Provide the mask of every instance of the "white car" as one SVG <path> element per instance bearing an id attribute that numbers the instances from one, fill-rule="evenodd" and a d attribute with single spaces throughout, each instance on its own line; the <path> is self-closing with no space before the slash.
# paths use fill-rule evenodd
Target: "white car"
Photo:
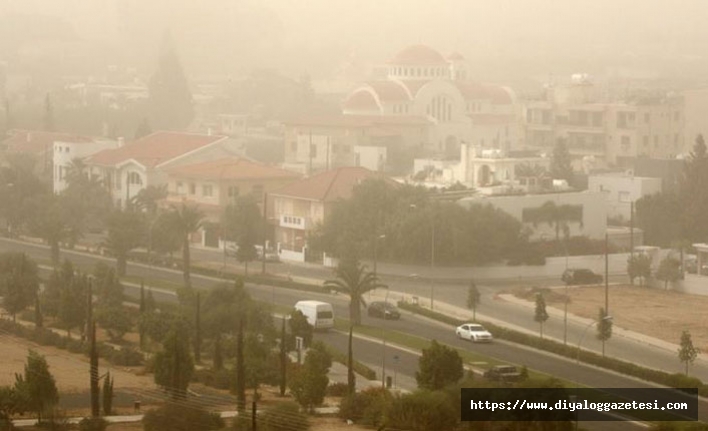
<path id="1" fill-rule="evenodd" d="M 474 323 L 466 323 L 461 325 L 456 328 L 456 335 L 460 338 L 469 340 L 475 342 L 492 342 L 493 338 L 492 334 L 485 329 L 482 325 Z"/>

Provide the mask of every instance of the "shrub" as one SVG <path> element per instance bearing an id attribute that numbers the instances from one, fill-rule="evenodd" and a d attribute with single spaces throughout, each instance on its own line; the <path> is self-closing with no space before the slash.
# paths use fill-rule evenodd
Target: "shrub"
<path id="1" fill-rule="evenodd" d="M 445 393 L 438 391 L 419 390 L 411 394 L 407 394 L 400 397 L 396 397 L 387 412 L 387 427 L 402 429 L 421 430 L 436 429 L 443 430 L 455 428 L 459 416 L 451 400 Z"/>
<path id="2" fill-rule="evenodd" d="M 293 402 L 279 402 L 266 410 L 258 416 L 257 421 L 259 430 L 272 431 L 302 431 L 307 430 L 310 426 L 306 415 L 300 411 L 299 406 Z"/>
<path id="3" fill-rule="evenodd" d="M 144 357 L 142 353 L 135 349 L 131 347 L 124 347 L 119 350 L 115 350 L 111 358 L 111 362 L 115 365 L 122 366 L 137 366 L 142 365 L 144 361 Z"/>
<path id="4" fill-rule="evenodd" d="M 88 417 L 83 419 L 79 423 L 79 431 L 105 431 L 108 425 L 107 421 L 101 417 L 91 418 L 93 417 Z"/>
<path id="5" fill-rule="evenodd" d="M 143 418 L 143 423 L 144 431 L 190 431 L 197 429 L 204 431 L 219 430 L 225 426 L 223 419 L 216 413 L 212 413 L 196 406 L 189 406 L 182 403 L 178 404 L 166 404 L 157 409 L 151 410 L 146 413 Z"/>
<path id="6" fill-rule="evenodd" d="M 381 419 L 384 417 L 383 413 L 387 407 L 391 404 L 393 397 L 388 390 L 378 387 L 373 387 L 342 398 L 338 414 L 340 418 L 354 421 L 363 425 L 377 427 L 381 425 Z"/>
<path id="7" fill-rule="evenodd" d="M 327 387 L 327 393 L 326 391 L 327 396 L 338 397 L 342 397 L 348 394 L 348 383 L 338 382 L 331 384 Z"/>

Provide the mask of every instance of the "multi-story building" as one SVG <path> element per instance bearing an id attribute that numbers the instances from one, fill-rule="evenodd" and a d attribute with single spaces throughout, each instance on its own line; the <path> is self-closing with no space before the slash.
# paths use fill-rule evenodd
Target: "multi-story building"
<path id="1" fill-rule="evenodd" d="M 588 176 L 588 190 L 592 192 L 603 193 L 607 202 L 608 218 L 620 221 L 627 221 L 631 219 L 632 204 L 643 197 L 662 192 L 662 182 L 661 178 L 640 177 L 623 173 L 605 173 Z"/>
<path id="2" fill-rule="evenodd" d="M 469 79 L 464 58 L 456 53 L 446 57 L 428 46 L 415 45 L 406 48 L 398 53 L 387 63 L 378 68 L 378 74 L 354 89 L 343 103 L 343 112 L 348 115 L 372 115 L 392 117 L 420 117 L 429 119 L 432 124 L 430 135 L 425 144 L 427 150 L 457 156 L 461 142 L 492 148 L 508 150 L 518 147 L 521 135 L 515 93 L 506 87 L 475 82 Z"/>
<path id="3" fill-rule="evenodd" d="M 308 239 L 311 232 L 317 225 L 325 220 L 339 200 L 346 199 L 352 196 L 352 191 L 355 186 L 368 178 L 383 177 L 380 173 L 373 172 L 362 167 L 342 167 L 317 174 L 292 183 L 269 194 L 269 198 L 273 201 L 273 217 L 276 221 L 275 238 L 281 258 L 285 260 L 300 261 L 305 261 L 308 251 Z"/>
<path id="4" fill-rule="evenodd" d="M 673 158 L 685 151 L 683 98 L 677 95 L 643 96 L 625 100 L 604 100 L 588 75 L 574 75 L 572 83 L 568 85 L 549 87 L 543 100 L 531 100 L 524 102 L 523 115 L 525 142 L 527 147 L 551 152 L 559 138 L 565 141 L 572 155 L 578 157 L 591 156 L 613 166 L 623 159 L 640 157 L 661 158 Z"/>
<path id="5" fill-rule="evenodd" d="M 101 179 L 112 194 L 114 201 L 119 207 L 149 185 L 157 186 L 167 183 L 167 168 L 238 155 L 238 148 L 234 148 L 231 141 L 225 136 L 206 135 L 180 132 L 156 132 L 114 149 L 103 150 L 89 157 L 85 161 L 91 173 Z"/>
<path id="6" fill-rule="evenodd" d="M 82 160 L 103 150 L 117 148 L 123 144 L 122 138 L 115 140 L 111 140 L 99 138 L 91 139 L 64 139 L 54 141 L 53 146 L 53 189 L 55 194 L 61 193 L 68 186 L 66 178 L 69 171 L 72 167 L 72 163 L 77 159 Z"/>
<path id="7" fill-rule="evenodd" d="M 205 224 L 199 243 L 209 247 L 223 247 L 219 232 L 214 226 L 219 223 L 225 208 L 240 196 L 251 195 L 261 206 L 266 202 L 272 213 L 272 199 L 266 199 L 267 194 L 299 179 L 300 175 L 296 173 L 244 159 L 233 157 L 178 166 L 166 169 L 168 189 L 167 204 L 185 202 L 198 206 L 210 223 Z"/>

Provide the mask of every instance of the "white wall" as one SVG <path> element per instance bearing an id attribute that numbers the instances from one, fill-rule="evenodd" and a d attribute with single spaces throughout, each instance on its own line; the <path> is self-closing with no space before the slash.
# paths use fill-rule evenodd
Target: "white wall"
<path id="1" fill-rule="evenodd" d="M 638 177 L 627 175 L 595 175 L 588 178 L 588 190 L 592 192 L 601 193 L 604 195 L 608 206 L 608 217 L 619 217 L 625 220 L 629 220 L 631 216 L 631 202 L 635 202 L 645 196 L 653 194 L 660 193 L 662 189 L 661 178 Z"/>

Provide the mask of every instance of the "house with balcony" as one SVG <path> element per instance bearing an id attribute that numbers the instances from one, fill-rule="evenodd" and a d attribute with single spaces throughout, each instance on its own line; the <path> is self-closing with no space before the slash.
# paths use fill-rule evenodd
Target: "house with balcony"
<path id="1" fill-rule="evenodd" d="M 360 167 L 342 167 L 308 177 L 285 186 L 269 194 L 273 207 L 272 216 L 276 223 L 275 230 L 275 238 L 281 259 L 293 261 L 303 262 L 312 257 L 308 255 L 308 238 L 315 227 L 326 219 L 338 201 L 350 198 L 354 187 L 369 178 L 385 178 L 382 174 Z"/>
<path id="2" fill-rule="evenodd" d="M 203 246 L 223 248 L 225 244 L 220 235 L 218 226 L 225 208 L 240 196 L 251 195 L 258 202 L 262 210 L 264 203 L 268 208 L 268 212 L 272 213 L 272 199 L 268 199 L 268 194 L 299 179 L 300 174 L 256 162 L 244 158 L 228 157 L 221 159 L 182 165 L 166 169 L 168 193 L 166 204 L 176 204 L 185 202 L 198 207 L 205 215 L 206 222 L 204 227 L 194 239 Z M 266 237 L 273 238 L 273 233 L 271 228 Z"/>
<path id="3" fill-rule="evenodd" d="M 102 150 L 84 160 L 91 174 L 102 180 L 111 193 L 116 206 L 124 206 L 126 201 L 134 197 L 149 185 L 159 186 L 167 183 L 167 169 L 183 165 L 238 155 L 238 148 L 225 136 L 177 132 L 159 131 L 113 149 Z"/>

